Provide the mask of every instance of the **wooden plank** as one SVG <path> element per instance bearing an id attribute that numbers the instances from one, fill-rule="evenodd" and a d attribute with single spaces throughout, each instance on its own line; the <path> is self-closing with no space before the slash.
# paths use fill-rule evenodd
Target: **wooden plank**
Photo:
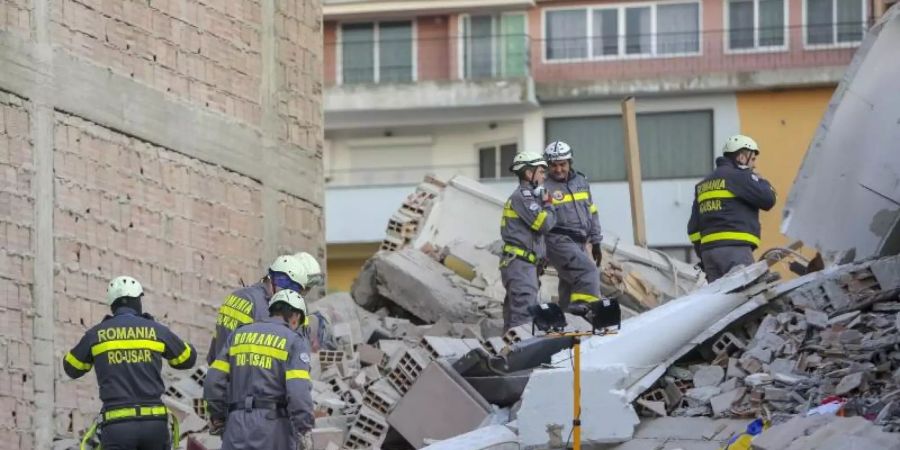
<path id="1" fill-rule="evenodd" d="M 635 246 L 647 247 L 645 223 L 643 208 L 642 181 L 638 137 L 634 97 L 628 97 L 622 103 L 623 129 L 625 140 L 625 150 L 626 168 L 628 176 L 633 231 Z"/>

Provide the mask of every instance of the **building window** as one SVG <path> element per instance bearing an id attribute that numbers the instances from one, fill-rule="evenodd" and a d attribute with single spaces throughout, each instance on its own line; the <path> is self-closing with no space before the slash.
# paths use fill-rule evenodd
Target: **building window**
<path id="1" fill-rule="evenodd" d="M 462 76 L 466 79 L 489 78 L 504 76 L 511 77 L 526 76 L 527 56 L 527 39 L 524 14 L 503 14 L 501 15 L 478 15 L 464 16 L 461 23 L 462 49 L 461 60 Z"/>
<path id="2" fill-rule="evenodd" d="M 691 111 L 637 114 L 642 175 L 644 179 L 696 178 L 705 176 L 712 168 L 713 154 L 713 111 Z M 593 116 L 589 117 L 548 118 L 545 123 L 545 133 L 547 141 L 562 140 L 572 145 L 577 168 L 586 174 L 591 181 L 622 181 L 626 179 L 623 130 L 620 116 Z"/>
<path id="3" fill-rule="evenodd" d="M 865 28 L 865 6 L 863 0 L 806 0 L 806 41 L 808 45 L 836 45 L 861 42 Z"/>
<path id="4" fill-rule="evenodd" d="M 479 158 L 479 177 L 482 179 L 493 179 L 513 176 L 509 173 L 509 168 L 512 164 L 514 158 L 518 151 L 518 147 L 516 143 L 511 143 L 507 144 L 481 146 L 478 148 Z"/>
<path id="5" fill-rule="evenodd" d="M 394 22 L 363 23 L 345 24 L 341 25 L 341 46 L 342 80 L 343 84 L 393 82 L 408 82 L 413 80 L 413 53 L 412 22 L 408 21 Z"/>
<path id="6" fill-rule="evenodd" d="M 651 4 L 637 6 L 625 5 L 605 5 L 601 7 L 572 9 L 548 10 L 545 17 L 545 58 L 550 61 L 633 56 L 647 56 L 689 54 L 700 53 L 700 7 L 698 2 Z"/>
<path id="7" fill-rule="evenodd" d="M 747 50 L 785 47 L 785 0 L 728 0 L 727 4 L 728 18 L 728 45 L 730 50 Z"/>

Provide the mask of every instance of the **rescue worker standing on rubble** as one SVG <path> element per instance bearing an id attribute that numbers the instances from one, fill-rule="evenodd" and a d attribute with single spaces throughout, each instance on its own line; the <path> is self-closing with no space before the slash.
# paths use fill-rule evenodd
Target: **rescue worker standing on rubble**
<path id="1" fill-rule="evenodd" d="M 584 175 L 574 170 L 573 150 L 566 142 L 556 141 L 548 145 L 544 152 L 544 156 L 549 165 L 549 176 L 544 185 L 556 210 L 557 223 L 546 236 L 548 261 L 557 270 L 559 278 L 559 305 L 565 312 L 571 302 L 594 302 L 600 299 L 600 287 L 599 268 L 602 258 L 600 243 L 602 239 L 597 209 L 592 200 L 590 186 Z"/>
<path id="2" fill-rule="evenodd" d="M 253 285 L 241 288 L 231 293 L 224 301 L 218 312 L 215 329 L 207 356 L 207 363 L 211 364 L 223 347 L 231 332 L 239 326 L 268 318 L 268 302 L 273 294 L 285 288 L 301 294 L 309 290 L 322 279 L 319 266 L 313 257 L 307 254 L 308 258 L 299 255 L 306 254 L 302 252 L 295 255 L 284 255 L 277 257 L 269 267 L 267 275 Z"/>
<path id="3" fill-rule="evenodd" d="M 211 434 L 222 434 L 222 450 L 312 450 L 310 430 L 314 427 L 313 405 L 311 391 L 309 347 L 307 341 L 297 333 L 307 314 L 305 302 L 299 294 L 290 290 L 282 290 L 273 295 L 268 306 L 269 315 L 267 319 L 237 328 L 228 339 L 228 344 L 211 364 L 204 386 L 204 397 L 208 405 Z"/>
<path id="4" fill-rule="evenodd" d="M 755 170 L 755 162 L 760 152 L 757 143 L 748 136 L 736 135 L 728 139 L 723 149 L 723 156 L 716 159 L 716 169 L 695 187 L 695 197 L 687 230 L 696 252 L 701 259 L 701 264 L 709 283 L 717 280 L 738 265 L 749 265 L 754 262 L 753 251 L 760 243 L 759 210 L 771 210 L 776 201 L 776 192 L 769 182 L 758 175 Z"/>
<path id="5" fill-rule="evenodd" d="M 81 377 L 95 366 L 100 398 L 103 404 L 100 417 L 101 445 L 104 450 L 167 450 L 172 448 L 168 424 L 168 412 L 161 399 L 165 388 L 161 375 L 161 363 L 164 358 L 174 369 L 191 369 L 197 360 L 195 349 L 149 315 L 142 312 L 143 289 L 139 281 L 127 276 L 120 276 L 110 282 L 107 289 L 107 300 L 113 313 L 86 332 L 79 342 L 63 359 L 63 369 L 73 379 Z"/>
<path id="6" fill-rule="evenodd" d="M 501 277 L 506 293 L 504 304 L 504 330 L 529 322 L 531 318 L 528 308 L 538 303 L 539 278 L 546 255 L 544 237 L 556 224 L 556 212 L 543 185 L 547 163 L 540 154 L 532 152 L 522 152 L 515 156 L 510 171 L 518 176 L 519 184 L 505 204 L 501 221 L 501 236 L 503 243 L 503 254 L 500 264 Z"/>

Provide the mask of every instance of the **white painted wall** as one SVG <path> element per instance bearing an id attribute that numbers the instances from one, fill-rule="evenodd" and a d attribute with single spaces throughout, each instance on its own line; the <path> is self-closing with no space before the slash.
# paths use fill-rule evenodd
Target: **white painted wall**
<path id="1" fill-rule="evenodd" d="M 326 176 L 331 178 L 330 186 L 404 184 L 416 183 L 427 173 L 432 173 L 444 178 L 449 178 L 457 174 L 478 178 L 478 148 L 487 144 L 517 143 L 521 147 L 523 141 L 521 121 L 511 122 L 487 122 L 453 125 L 410 127 L 394 127 L 379 129 L 334 131 L 327 134 L 327 163 L 325 167 Z M 373 169 L 370 173 L 366 173 L 366 168 Z M 391 133 L 390 137 L 385 136 L 386 132 Z"/>
<path id="2" fill-rule="evenodd" d="M 615 100 L 546 105 L 542 111 L 526 114 L 520 122 L 501 122 L 492 131 L 486 123 L 391 129 L 396 139 L 413 136 L 431 138 L 430 159 L 438 169 L 432 171 L 445 180 L 457 173 L 477 177 L 477 145 L 485 143 L 512 140 L 519 142 L 521 149 L 543 139 L 543 117 L 620 114 L 620 102 Z M 405 196 L 413 192 L 422 174 L 406 170 L 406 173 L 380 173 L 363 187 L 337 187 L 333 185 L 326 188 L 326 234 L 328 243 L 372 242 L 381 240 L 389 217 L 399 206 Z M 693 186 L 699 179 L 653 180 L 643 182 L 643 192 L 648 243 L 652 246 L 688 246 L 686 226 L 693 197 Z M 713 109 L 713 129 L 715 146 L 740 130 L 735 96 L 722 94 L 672 98 L 637 99 L 638 112 L 656 112 L 698 109 Z M 628 243 L 632 242 L 630 203 L 627 182 L 592 183 L 592 192 L 599 209 L 601 223 L 607 243 L 618 238 Z M 326 174 L 332 169 L 353 168 L 354 140 L 382 137 L 384 130 L 338 131 L 328 133 Z M 487 182 L 489 187 L 502 196 L 508 196 L 515 186 L 515 180 L 509 179 Z M 402 166 L 405 161 L 385 161 L 395 166 Z M 394 183 L 390 186 L 372 186 L 373 183 Z"/>

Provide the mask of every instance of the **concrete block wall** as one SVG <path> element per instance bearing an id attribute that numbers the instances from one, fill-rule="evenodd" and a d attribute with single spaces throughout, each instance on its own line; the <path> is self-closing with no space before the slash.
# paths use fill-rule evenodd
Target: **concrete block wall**
<path id="1" fill-rule="evenodd" d="M 33 199 L 30 187 L 33 175 L 32 148 L 29 138 L 29 116 L 24 99 L 4 92 L 0 92 L 0 233 L 5 243 L 0 250 L 0 332 L 0 414 L 0 448 L 31 448 L 32 442 L 29 407 L 34 398 L 33 373 L 31 362 L 32 321 L 30 315 L 34 257 L 31 243 L 34 232 Z M 8 11 L 14 5 L 5 5 Z"/>
<path id="2" fill-rule="evenodd" d="M 324 260 L 322 153 L 321 8 L 320 0 L 197 1 L 187 0 L 12 0 L 0 3 L 0 231 L 4 243 L 0 248 L 0 449 L 49 449 L 55 436 L 75 436 L 87 426 L 99 408 L 94 373 L 72 382 L 62 372 L 61 358 L 88 328 L 109 312 L 103 298 L 109 277 L 129 273 L 145 283 L 145 309 L 205 353 L 221 298 L 241 283 L 253 283 L 262 273 L 265 263 L 279 253 L 304 249 Z"/>

